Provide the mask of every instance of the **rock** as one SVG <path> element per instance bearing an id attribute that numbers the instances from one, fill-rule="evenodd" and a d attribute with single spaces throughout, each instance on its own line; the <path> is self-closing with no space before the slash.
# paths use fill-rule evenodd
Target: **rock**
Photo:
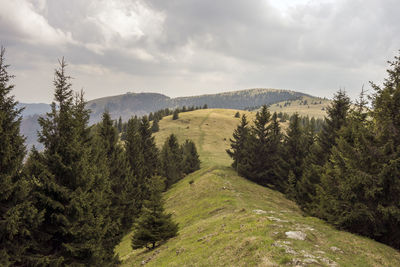
<path id="1" fill-rule="evenodd" d="M 305 240 L 306 238 L 306 234 L 304 232 L 298 231 L 287 231 L 289 232 L 285 232 L 285 233 L 287 237 L 288 238 L 298 240 Z"/>
<path id="2" fill-rule="evenodd" d="M 329 248 L 334 252 L 336 252 L 343 253 L 343 252 L 340 248 L 333 246 Z"/>
<path id="3" fill-rule="evenodd" d="M 319 263 L 316 259 L 310 258 L 306 258 L 308 259 L 304 259 L 303 262 L 307 264 L 318 264 Z"/>
<path id="4" fill-rule="evenodd" d="M 281 219 L 271 216 L 266 217 L 271 221 L 279 222 L 286 223 L 289 221 Z"/>
<path id="5" fill-rule="evenodd" d="M 279 247 L 279 248 L 283 248 L 285 251 L 285 253 L 295 255 L 299 254 L 295 251 L 295 250 L 286 244 L 283 244 L 278 241 L 274 243 L 273 242 L 272 246 Z"/>
<path id="6" fill-rule="evenodd" d="M 266 211 L 258 209 L 252 211 L 255 213 L 258 214 L 265 214 L 266 212 Z"/>

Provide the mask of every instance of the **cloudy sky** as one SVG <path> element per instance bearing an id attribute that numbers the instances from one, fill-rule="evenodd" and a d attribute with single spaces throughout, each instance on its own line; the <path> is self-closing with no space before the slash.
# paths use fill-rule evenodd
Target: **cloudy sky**
<path id="1" fill-rule="evenodd" d="M 14 93 L 20 102 L 51 102 L 53 93 L 52 80 L 58 58 L 64 56 L 69 64 L 68 73 L 74 77 L 73 85 L 76 90 L 85 89 L 87 99 L 130 92 L 159 92 L 172 97 L 229 91 L 248 88 L 270 88 L 291 89 L 319 96 L 330 97 L 338 88 L 345 88 L 353 98 L 357 95 L 364 83 L 368 89 L 368 81 L 382 82 L 385 76 L 386 62 L 398 54 L 400 47 L 400 1 L 394 0 L 169 0 L 0 0 L 0 42 L 7 50 L 6 58 L 12 74 L 16 75 Z"/>

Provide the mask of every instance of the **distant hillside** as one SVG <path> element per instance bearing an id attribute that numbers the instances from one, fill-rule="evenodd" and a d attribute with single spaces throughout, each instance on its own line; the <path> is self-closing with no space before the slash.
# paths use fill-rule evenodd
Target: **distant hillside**
<path id="1" fill-rule="evenodd" d="M 319 118 L 323 119 L 326 115 L 326 108 L 330 105 L 331 101 L 327 99 L 315 97 L 308 96 L 304 96 L 298 99 L 288 101 L 284 101 L 277 103 L 275 103 L 269 107 L 270 112 L 280 112 L 287 113 L 291 115 L 296 112 L 301 116 L 307 116 L 312 117 Z"/>
<path id="2" fill-rule="evenodd" d="M 271 106 L 276 103 L 288 101 L 294 101 L 306 97 L 312 97 L 306 94 L 289 90 L 267 89 L 246 89 L 237 91 L 186 97 L 171 98 L 162 94 L 154 93 L 128 93 L 121 95 L 112 96 L 95 99 L 88 102 L 87 107 L 91 110 L 90 125 L 100 121 L 103 113 L 107 109 L 113 119 L 117 119 L 121 116 L 123 121 L 127 121 L 131 117 L 135 115 L 142 116 L 161 109 L 188 106 L 202 106 L 206 103 L 209 108 L 242 109 L 247 109 L 261 106 L 265 104 Z M 33 144 L 38 145 L 36 141 L 39 127 L 37 123 L 37 118 L 50 110 L 50 105 L 46 104 L 34 104 L 20 103 L 18 107 L 24 107 L 23 116 L 24 118 L 22 123 L 21 132 L 27 138 L 26 142 L 29 149 Z"/>
<path id="3" fill-rule="evenodd" d="M 161 94 L 151 93 L 131 93 L 92 100 L 88 102 L 88 106 L 92 111 L 91 120 L 92 124 L 101 120 L 101 116 L 105 109 L 108 109 L 113 119 L 117 119 L 120 115 L 124 121 L 135 115 L 141 116 L 160 109 L 167 108 L 171 108 L 187 106 L 202 106 L 206 104 L 211 108 L 246 109 L 259 106 L 266 104 L 268 105 L 282 101 L 295 100 L 308 95 L 301 93 L 287 90 L 267 89 L 249 89 L 237 91 L 186 97 L 171 98 Z"/>
<path id="4" fill-rule="evenodd" d="M 22 112 L 22 116 L 24 117 L 33 115 L 38 114 L 43 114 L 49 111 L 50 111 L 50 106 L 49 104 L 41 103 L 18 103 L 17 108 L 24 108 L 24 110 Z"/>

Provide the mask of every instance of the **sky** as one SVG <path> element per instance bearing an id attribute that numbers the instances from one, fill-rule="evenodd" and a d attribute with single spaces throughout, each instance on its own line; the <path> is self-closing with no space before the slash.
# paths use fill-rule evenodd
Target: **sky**
<path id="1" fill-rule="evenodd" d="M 216 93 L 251 88 L 267 88 L 288 89 L 323 97 L 330 97 L 339 89 L 345 89 L 352 98 L 356 98 L 363 86 L 371 92 L 369 81 L 381 84 L 386 76 L 387 62 L 400 52 L 400 1 L 394 0 L 181 0 L 0 0 L 0 44 L 6 48 L 6 62 L 10 65 L 9 72 L 16 76 L 14 93 L 19 101 L 28 103 L 39 102 L 50 103 L 53 98 L 53 86 L 54 70 L 58 65 L 58 59 L 64 57 L 68 64 L 67 73 L 73 77 L 72 83 L 75 90 L 84 89 L 87 100 L 130 92 L 158 92 L 172 97 Z"/>

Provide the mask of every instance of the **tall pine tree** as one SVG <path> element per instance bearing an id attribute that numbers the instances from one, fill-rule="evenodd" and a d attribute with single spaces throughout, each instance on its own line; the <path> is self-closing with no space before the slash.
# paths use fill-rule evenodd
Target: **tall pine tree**
<path id="1" fill-rule="evenodd" d="M 39 140 L 45 147 L 43 153 L 33 152 L 29 161 L 31 167 L 29 171 L 35 181 L 34 193 L 37 208 L 44 211 L 44 219 L 40 226 L 36 236 L 38 244 L 35 251 L 39 265 L 107 265 L 115 262 L 113 253 L 108 246 L 109 242 L 108 237 L 109 228 L 111 223 L 109 218 L 111 201 L 106 161 L 101 156 L 101 151 L 92 146 L 92 139 L 87 125 L 90 113 L 86 110 L 82 94 L 74 99 L 69 76 L 65 74 L 66 64 L 63 58 L 55 72 L 54 84 L 55 88 L 55 100 L 51 105 L 51 110 L 46 116 L 39 119 L 41 130 L 39 134 Z"/>
<path id="2" fill-rule="evenodd" d="M 32 255 L 30 251 L 35 242 L 32 232 L 37 227 L 41 220 L 41 215 L 32 204 L 31 193 L 31 184 L 21 173 L 23 161 L 25 154 L 24 138 L 20 135 L 21 113 L 21 109 L 17 109 L 17 104 L 13 96 L 9 95 L 14 87 L 10 82 L 13 76 L 8 74 L 7 69 L 10 66 L 5 63 L 5 49 L 1 46 L 0 53 L 0 241 L 1 245 L 0 252 L 0 265 L 4 266 L 19 265 L 31 265 Z"/>
<path id="3" fill-rule="evenodd" d="M 166 140 L 162 148 L 160 157 L 161 165 L 161 175 L 166 178 L 166 188 L 168 188 L 179 180 L 183 177 L 182 166 L 183 155 L 182 154 L 182 150 L 178 143 L 176 136 L 172 133 Z"/>
<path id="4" fill-rule="evenodd" d="M 247 141 L 249 137 L 249 133 L 247 117 L 243 113 L 240 123 L 234 131 L 233 134 L 233 139 L 230 139 L 231 144 L 231 148 L 226 150 L 228 154 L 233 160 L 232 166 L 238 173 L 241 163 L 245 157 L 244 151 L 245 149 L 245 145 L 247 145 Z"/>
<path id="5" fill-rule="evenodd" d="M 336 143 L 336 139 L 338 135 L 338 132 L 342 126 L 346 125 L 347 116 L 350 108 L 351 102 L 345 91 L 339 90 L 335 95 L 331 104 L 327 109 L 327 115 L 321 131 L 317 136 L 317 140 L 310 148 L 310 152 L 305 160 L 305 166 L 301 180 L 297 183 L 298 197 L 298 202 L 303 209 L 311 213 L 318 212 L 318 208 L 315 204 L 317 203 L 315 199 L 317 193 L 316 190 L 316 186 L 321 182 L 321 173 L 323 172 L 323 168 L 331 153 L 331 149 Z"/>
<path id="6" fill-rule="evenodd" d="M 183 157 L 182 166 L 182 170 L 184 174 L 188 174 L 200 169 L 200 161 L 195 144 L 192 140 L 185 140 L 184 144 L 182 146 Z"/>

